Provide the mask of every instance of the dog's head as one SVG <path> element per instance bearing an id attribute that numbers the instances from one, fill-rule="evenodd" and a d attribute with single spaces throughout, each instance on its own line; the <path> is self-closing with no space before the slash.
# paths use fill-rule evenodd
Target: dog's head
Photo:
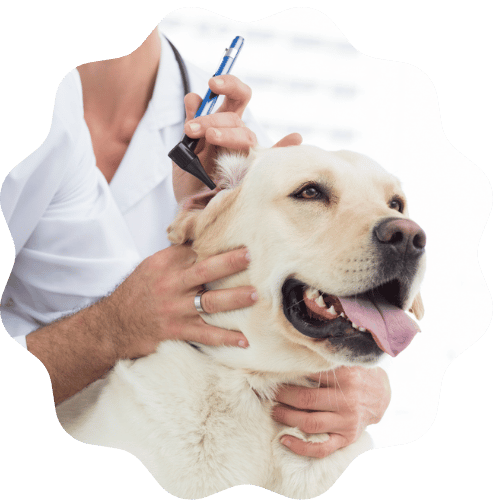
<path id="1" fill-rule="evenodd" d="M 418 328 L 405 311 L 411 310 L 419 320 L 423 310 L 418 290 L 424 273 L 425 234 L 419 226 L 408 218 L 407 202 L 398 180 L 369 158 L 353 152 L 327 152 L 310 146 L 255 150 L 249 157 L 229 156 L 220 160 L 222 190 L 202 209 L 183 210 L 169 229 L 170 240 L 175 244 L 190 242 L 201 258 L 245 245 L 249 250 L 253 261 L 247 270 L 211 286 L 223 288 L 251 284 L 258 290 L 259 302 L 251 308 L 206 316 L 206 321 L 225 328 L 242 331 L 250 342 L 244 365 L 254 370 L 307 372 L 326 370 L 342 364 L 374 363 L 384 351 L 394 356 L 409 344 Z"/>

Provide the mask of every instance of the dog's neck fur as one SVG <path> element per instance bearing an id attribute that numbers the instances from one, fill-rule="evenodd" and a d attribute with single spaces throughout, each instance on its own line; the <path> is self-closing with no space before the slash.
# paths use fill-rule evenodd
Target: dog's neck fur
<path id="1" fill-rule="evenodd" d="M 234 376 L 243 378 L 251 389 L 263 400 L 273 400 L 276 391 L 279 386 L 286 384 L 300 385 L 309 387 L 314 385 L 315 383 L 309 380 L 306 373 L 290 372 L 285 373 L 254 369 L 244 366 L 252 363 L 247 361 L 251 356 L 249 351 L 250 347 L 245 349 L 235 347 L 219 346 L 210 346 L 194 343 L 190 343 L 201 355 L 208 356 L 213 363 L 224 367 L 234 372 Z"/>

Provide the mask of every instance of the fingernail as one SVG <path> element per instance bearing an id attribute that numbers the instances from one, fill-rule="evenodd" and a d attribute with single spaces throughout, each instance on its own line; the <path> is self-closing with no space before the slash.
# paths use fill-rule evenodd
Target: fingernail
<path id="1" fill-rule="evenodd" d="M 216 138 L 220 138 L 222 134 L 221 133 L 218 129 L 214 128 L 213 129 L 213 130 L 215 134 Z"/>
<path id="2" fill-rule="evenodd" d="M 242 340 L 238 341 L 238 346 L 244 348 L 248 347 L 248 345 L 246 341 Z"/>
<path id="3" fill-rule="evenodd" d="M 220 78 L 216 78 L 215 80 L 214 78 L 214 84 L 219 87 L 222 87 L 224 84 L 224 80 Z"/>
<path id="4" fill-rule="evenodd" d="M 291 443 L 290 439 L 284 437 L 280 440 L 281 444 L 282 444 L 287 447 L 290 447 Z"/>
<path id="5" fill-rule="evenodd" d="M 245 255 L 246 260 L 249 262 L 251 262 L 251 257 L 250 252 L 247 251 L 247 253 Z"/>
<path id="6" fill-rule="evenodd" d="M 258 300 L 258 296 L 257 292 L 253 292 L 251 295 L 251 299 L 254 301 L 257 301 Z"/>
<path id="7" fill-rule="evenodd" d="M 192 123 L 190 124 L 189 125 L 190 129 L 192 132 L 196 132 L 200 130 L 201 127 L 200 124 L 196 123 Z"/>

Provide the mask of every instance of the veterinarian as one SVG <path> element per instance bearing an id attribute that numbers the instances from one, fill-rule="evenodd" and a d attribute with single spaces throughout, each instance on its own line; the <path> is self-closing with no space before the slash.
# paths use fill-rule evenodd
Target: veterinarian
<path id="1" fill-rule="evenodd" d="M 56 403 L 60 403 L 106 373 L 118 359 L 142 357 L 154 351 L 161 340 L 174 339 L 247 347 L 243 334 L 219 329 L 202 322 L 193 301 L 203 284 L 243 270 L 251 258 L 243 248 L 195 264 L 195 253 L 187 247 L 170 247 L 165 232 L 174 215 L 178 201 L 200 190 L 201 183 L 170 163 L 167 154 L 185 132 L 192 138 L 201 138 L 198 155 L 207 171 L 212 174 L 218 147 L 246 151 L 257 143 L 268 142 L 255 122 L 243 114 L 252 94 L 248 87 L 232 75 L 209 80 L 210 89 L 226 97 L 217 113 L 191 121 L 201 99 L 191 92 L 183 102 L 186 89 L 182 59 L 156 29 L 134 53 L 118 59 L 85 64 L 65 77 L 58 91 L 51 130 L 46 142 L 8 175 L 1 192 L 1 205 L 15 243 L 16 261 L 1 302 L 2 320 L 8 332 L 44 363 L 50 375 Z M 381 370 L 342 369 L 316 377 L 320 390 L 284 386 L 277 397 L 276 420 L 311 433 L 330 432 L 331 440 L 316 445 L 285 436 L 283 443 L 298 454 L 322 457 L 355 440 L 367 425 L 378 422 L 389 404 L 390 392 L 386 374 Z M 252 287 L 206 292 L 201 299 L 201 307 L 208 313 L 250 306 L 258 300 Z M 207 76 L 187 63 L 187 71 L 192 89 L 202 96 L 206 89 Z M 301 142 L 297 133 L 280 141 L 279 147 Z"/>

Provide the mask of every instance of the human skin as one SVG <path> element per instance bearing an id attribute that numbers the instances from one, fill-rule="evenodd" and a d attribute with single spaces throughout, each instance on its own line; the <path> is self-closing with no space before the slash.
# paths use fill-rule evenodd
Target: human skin
<path id="1" fill-rule="evenodd" d="M 55 403 L 60 403 L 104 375 L 120 359 L 133 359 L 153 353 L 159 342 L 169 339 L 189 340 L 214 345 L 224 344 L 245 347 L 249 344 L 243 334 L 217 328 L 204 323 L 194 306 L 194 297 L 203 283 L 215 280 L 245 269 L 250 261 L 246 249 L 240 249 L 216 256 L 201 263 L 196 263 L 196 254 L 187 246 L 178 246 L 165 249 L 145 259 L 115 291 L 98 302 L 76 313 L 30 333 L 27 337 L 27 347 L 45 366 L 51 378 Z M 249 306 L 256 301 L 255 290 L 251 287 L 243 287 L 224 294 L 212 293 L 210 309 L 214 312 Z"/>
<path id="2" fill-rule="evenodd" d="M 328 455 L 339 449 L 355 442 L 368 425 L 375 424 L 380 421 L 390 403 L 391 393 L 388 376 L 382 368 L 342 367 L 337 370 L 314 375 L 309 378 L 318 383 L 315 389 L 292 386 L 282 387 L 275 398 L 278 402 L 273 411 L 273 419 L 291 427 L 297 427 L 307 433 L 329 433 L 329 439 L 322 443 L 309 443 L 288 435 L 282 437 L 281 442 L 297 454 L 320 458 Z"/>

